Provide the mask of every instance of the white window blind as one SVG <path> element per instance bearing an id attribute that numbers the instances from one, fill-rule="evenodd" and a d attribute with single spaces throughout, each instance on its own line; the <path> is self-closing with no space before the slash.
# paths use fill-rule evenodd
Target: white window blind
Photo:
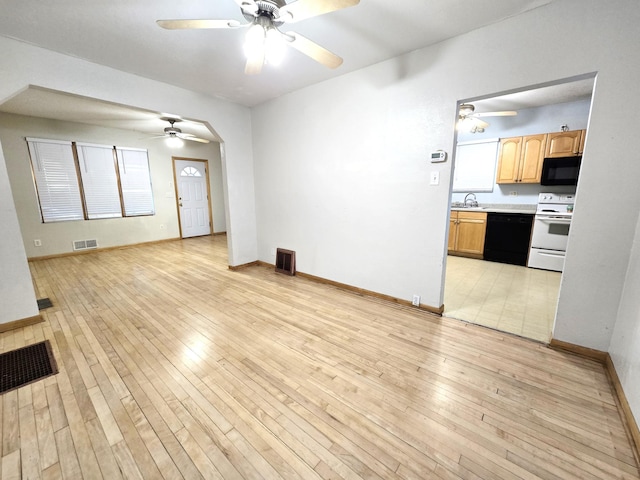
<path id="1" fill-rule="evenodd" d="M 87 216 L 90 219 L 110 218 L 121 217 L 122 213 L 115 162 L 113 155 L 113 147 L 76 143 L 84 194 Z"/>
<path id="2" fill-rule="evenodd" d="M 155 213 L 148 157 L 146 150 L 142 150 L 122 148 L 118 147 L 117 152 L 125 215 L 128 216 L 151 215 Z"/>
<path id="3" fill-rule="evenodd" d="M 492 192 L 495 184 L 495 173 L 499 140 L 498 138 L 474 142 L 462 142 L 457 144 L 455 160 L 454 178 L 452 192 Z"/>
<path id="4" fill-rule="evenodd" d="M 27 138 L 41 212 L 43 222 L 49 222 L 75 220 L 82 220 L 84 215 L 78 182 L 76 166 L 73 154 L 71 142 Z"/>

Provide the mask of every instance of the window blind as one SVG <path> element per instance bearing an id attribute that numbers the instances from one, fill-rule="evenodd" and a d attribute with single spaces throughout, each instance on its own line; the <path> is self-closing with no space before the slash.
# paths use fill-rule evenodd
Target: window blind
<path id="1" fill-rule="evenodd" d="M 499 140 L 498 138 L 472 142 L 462 142 L 457 144 L 456 150 L 454 176 L 452 192 L 489 192 L 493 191 L 495 180 L 495 172 Z"/>
<path id="2" fill-rule="evenodd" d="M 121 217 L 122 213 L 115 162 L 113 154 L 113 147 L 76 143 L 87 214 L 88 219 L 110 218 Z"/>
<path id="3" fill-rule="evenodd" d="M 155 213 L 148 157 L 146 150 L 131 149 L 118 147 L 117 153 L 125 216 L 152 215 Z"/>
<path id="4" fill-rule="evenodd" d="M 41 212 L 43 222 L 50 222 L 74 220 L 82 220 L 84 215 L 78 182 L 76 166 L 73 154 L 71 142 L 27 138 L 28 145 Z"/>

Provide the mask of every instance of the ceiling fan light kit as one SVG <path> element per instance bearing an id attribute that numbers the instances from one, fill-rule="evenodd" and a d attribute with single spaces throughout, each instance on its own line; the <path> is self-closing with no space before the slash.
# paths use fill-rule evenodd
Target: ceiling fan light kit
<path id="1" fill-rule="evenodd" d="M 195 135 L 187 133 L 183 133 L 181 129 L 175 126 L 175 123 L 183 121 L 179 118 L 169 117 L 162 117 L 161 120 L 171 123 L 169 127 L 165 127 L 163 133 L 151 138 L 164 138 L 166 145 L 172 148 L 179 148 L 184 146 L 184 140 L 187 140 L 207 144 L 211 142 L 207 139 L 196 137 Z"/>
<path id="2" fill-rule="evenodd" d="M 341 58 L 323 47 L 295 32 L 280 33 L 279 27 L 286 23 L 291 23 L 356 5 L 360 0 L 296 0 L 288 4 L 283 0 L 235 0 L 239 6 L 244 17 L 250 23 L 242 24 L 235 20 L 158 20 L 157 24 L 161 27 L 167 29 L 232 29 L 249 26 L 243 47 L 246 58 L 245 73 L 249 75 L 259 74 L 264 64 L 279 65 L 284 57 L 284 48 L 287 44 L 321 64 L 331 68 L 336 68 L 344 62 Z"/>
<path id="3" fill-rule="evenodd" d="M 165 141 L 166 145 L 170 148 L 182 148 L 184 145 L 184 141 L 179 137 L 178 137 L 174 134 L 170 134 L 166 137 Z"/>

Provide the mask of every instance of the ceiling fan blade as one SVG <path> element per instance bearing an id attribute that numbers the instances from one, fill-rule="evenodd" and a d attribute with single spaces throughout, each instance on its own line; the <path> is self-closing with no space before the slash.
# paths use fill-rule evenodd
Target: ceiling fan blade
<path id="1" fill-rule="evenodd" d="M 496 112 L 491 112 L 475 113 L 470 115 L 470 116 L 477 117 L 500 116 L 513 116 L 517 115 L 517 111 L 494 111 Z"/>
<path id="2" fill-rule="evenodd" d="M 238 5 L 241 9 L 243 13 L 246 13 L 250 15 L 254 15 L 256 14 L 258 10 L 258 6 L 253 1 L 249 0 L 234 0 Z"/>
<path id="3" fill-rule="evenodd" d="M 477 118 L 472 118 L 473 121 L 476 127 L 476 128 L 483 129 L 487 128 L 489 125 L 490 124 L 486 122 Z"/>
<path id="4" fill-rule="evenodd" d="M 206 144 L 210 143 L 210 141 L 206 139 L 204 139 L 197 137 L 194 136 L 190 137 L 179 137 L 185 140 L 197 142 L 201 143 Z"/>
<path id="5" fill-rule="evenodd" d="M 295 22 L 335 11 L 357 5 L 360 0 L 297 0 L 280 8 L 280 13 L 286 22 Z"/>
<path id="6" fill-rule="evenodd" d="M 195 135 L 191 134 L 181 133 L 177 133 L 176 136 L 184 140 L 193 141 L 207 144 L 211 142 L 209 140 L 197 137 Z"/>
<path id="7" fill-rule="evenodd" d="M 343 59 L 318 44 L 295 32 L 287 32 L 284 37 L 292 47 L 316 61 L 329 68 L 335 69 L 343 63 Z"/>
<path id="8" fill-rule="evenodd" d="M 209 29 L 232 28 L 238 28 L 243 25 L 237 20 L 200 20 L 194 19 L 190 20 L 186 20 L 157 20 L 156 22 L 160 27 L 171 30 L 178 29 Z"/>

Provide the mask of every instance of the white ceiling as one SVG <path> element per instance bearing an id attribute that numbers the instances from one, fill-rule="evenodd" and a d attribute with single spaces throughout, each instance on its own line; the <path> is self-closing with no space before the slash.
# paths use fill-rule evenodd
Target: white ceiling
<path id="1" fill-rule="evenodd" d="M 154 112 L 94 99 L 31 86 L 0 105 L 0 112 L 95 125 L 110 128 L 116 128 L 137 131 L 147 135 L 158 135 L 163 134 L 163 129 L 170 124 L 161 117 L 182 118 L 175 112 Z M 194 119 L 183 119 L 174 125 L 184 132 L 200 138 L 219 141 L 207 123 Z"/>
<path id="2" fill-rule="evenodd" d="M 276 69 L 267 65 L 259 76 L 245 76 L 242 50 L 243 30 L 221 30 L 169 31 L 157 26 L 154 20 L 176 18 L 223 18 L 244 20 L 234 0 L 156 0 L 152 1 L 110 0 L 57 1 L 23 0 L 0 0 L 0 34 L 118 69 L 245 105 L 252 106 L 287 93 L 480 27 L 549 3 L 554 0 L 492 0 L 488 2 L 461 0 L 401 0 L 393 5 L 388 0 L 363 0 L 356 6 L 289 25 L 286 30 L 293 29 L 342 56 L 345 64 L 335 70 L 331 70 L 290 49 L 285 64 Z M 158 118 L 181 112 L 151 112 L 39 88 L 32 87 L 0 105 L 3 112 L 133 130 L 149 134 L 161 133 L 168 124 Z M 486 99 L 472 99 L 477 111 L 514 110 L 577 100 L 591 95 L 593 78 Z M 194 119 L 186 119 L 177 125 L 186 133 L 217 141 L 206 124 Z"/>
<path id="3" fill-rule="evenodd" d="M 242 46 L 245 29 L 219 30 L 166 30 L 155 25 L 157 19 L 233 19 L 246 23 L 235 0 L 49 0 L 0 0 L 0 34 L 48 49 L 205 94 L 221 97 L 240 104 L 253 106 L 284 94 L 438 42 L 547 4 L 554 0 L 500 0 L 480 1 L 458 0 L 363 0 L 356 6 L 283 26 L 284 31 L 294 30 L 344 58 L 344 64 L 335 70 L 328 69 L 293 49 L 288 49 L 285 63 L 278 68 L 266 66 L 259 76 L 245 76 Z"/>

